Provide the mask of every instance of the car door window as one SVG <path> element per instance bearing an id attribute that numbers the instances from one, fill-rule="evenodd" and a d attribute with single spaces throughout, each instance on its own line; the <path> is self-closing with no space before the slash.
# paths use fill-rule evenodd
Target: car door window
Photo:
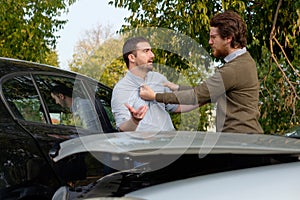
<path id="1" fill-rule="evenodd" d="M 73 81 L 69 79 L 64 78 L 55 76 L 41 75 L 35 75 L 34 77 L 39 90 L 43 99 L 45 103 L 49 119 L 49 123 L 57 125 L 62 125 L 75 126 L 75 123 L 71 112 L 69 108 L 63 107 L 58 104 L 57 105 L 55 101 L 51 96 L 51 89 L 54 85 L 63 83 L 70 87 L 74 86 L 73 85 Z"/>
<path id="2" fill-rule="evenodd" d="M 2 85 L 3 94 L 11 111 L 15 117 L 26 121 L 44 123 L 55 125 L 61 125 L 88 129 L 94 132 L 112 132 L 116 131 L 114 118 L 112 114 L 110 102 L 111 98 L 111 89 L 93 81 L 77 79 L 70 77 L 66 77 L 57 75 L 41 74 L 22 74 L 11 77 L 4 81 Z M 77 105 L 78 109 L 88 105 L 89 109 L 79 109 L 75 115 L 70 108 L 57 104 L 56 100 L 51 95 L 51 90 L 54 86 L 62 84 L 73 89 L 72 97 L 83 100 Z M 94 126 L 86 125 L 79 116 L 83 110 L 84 111 L 90 110 L 89 114 L 83 114 L 85 119 L 91 124 L 95 124 Z"/>
<path id="3" fill-rule="evenodd" d="M 95 104 L 99 103 L 98 104 L 98 109 L 100 109 L 101 110 L 97 112 L 100 113 L 104 116 L 102 116 L 103 119 L 102 126 L 107 128 L 107 132 L 114 132 L 118 129 L 116 129 L 116 125 L 114 117 L 112 113 L 111 106 L 111 99 L 112 93 L 111 89 L 104 87 L 103 85 L 90 83 L 90 87 L 91 86 L 93 91 L 91 93 L 95 95 L 91 95 L 95 98 Z"/>
<path id="4" fill-rule="evenodd" d="M 17 118 L 26 120 L 27 121 L 46 123 L 45 112 L 44 114 L 39 96 L 36 89 L 35 90 L 34 84 L 30 75 L 21 75 L 12 78 L 4 82 L 2 86 L 3 93 L 13 113 Z"/>
<path id="5" fill-rule="evenodd" d="M 86 90 L 83 85 L 82 81 L 79 79 L 75 79 L 66 77 L 45 75 L 34 75 L 35 79 L 40 92 L 48 110 L 49 115 L 52 124 L 58 124 L 63 125 L 74 126 L 87 129 L 94 132 L 103 132 L 101 125 L 100 120 L 96 112 L 95 107 L 93 103 L 90 99 Z"/>

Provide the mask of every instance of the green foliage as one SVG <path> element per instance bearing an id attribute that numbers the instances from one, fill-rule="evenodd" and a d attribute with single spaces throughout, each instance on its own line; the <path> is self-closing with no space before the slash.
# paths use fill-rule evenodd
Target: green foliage
<path id="1" fill-rule="evenodd" d="M 18 100 L 14 101 L 15 106 L 17 107 L 24 119 L 28 121 L 39 122 L 44 122 L 45 124 L 42 113 L 40 111 L 40 102 L 36 99 L 25 99 L 21 100 Z"/>
<path id="2" fill-rule="evenodd" d="M 58 55 L 56 51 L 49 51 L 51 52 L 47 53 L 45 59 L 44 64 L 48 64 L 49 65 L 58 67 L 59 66 L 58 59 Z"/>
<path id="3" fill-rule="evenodd" d="M 189 112 L 185 113 L 172 113 L 170 114 L 174 125 L 176 129 L 176 130 L 197 131 L 210 131 L 214 129 L 214 119 L 210 118 L 213 117 L 213 113 L 211 113 L 213 109 L 212 105 L 210 103 L 199 108 Z"/>
<path id="4" fill-rule="evenodd" d="M 134 1 L 130 0 L 115 0 L 108 2 L 112 5 L 128 9 L 132 14 L 124 20 L 130 25 L 124 25 L 119 32 L 124 33 L 135 28 L 152 27 L 167 28 L 188 36 L 192 38 L 197 42 L 202 45 L 205 50 L 210 51 L 208 42 L 209 38 L 209 19 L 218 12 L 229 9 L 234 10 L 241 14 L 247 24 L 248 30 L 248 43 L 247 47 L 257 63 L 259 77 L 261 82 L 260 101 L 260 105 L 261 116 L 260 121 L 266 134 L 283 133 L 293 126 L 299 124 L 300 118 L 300 105 L 299 101 L 300 87 L 299 62 L 300 42 L 300 2 L 292 0 L 279 1 L 271 0 L 233 0 L 229 1 L 207 0 L 202 1 L 194 0 L 166 0 L 162 1 L 156 0 L 151 1 L 145 0 Z M 172 66 L 178 73 L 189 75 L 196 71 L 192 64 L 187 62 L 179 56 L 168 52 L 156 50 L 156 57 L 161 65 Z M 189 78 L 191 85 L 201 82 L 207 76 L 200 73 Z M 208 119 L 203 118 L 201 113 L 201 122 Z M 176 81 L 176 75 L 170 78 Z M 208 124 L 203 122 L 204 126 Z"/>
<path id="5" fill-rule="evenodd" d="M 67 20 L 59 20 L 60 16 L 67 11 L 68 6 L 74 3 L 76 0 L 52 0 L 48 1 L 30 0 L 0 0 L 0 52 L 0 56 L 4 57 L 8 57 L 44 63 L 47 63 L 46 59 L 48 54 L 56 47 L 56 43 L 59 36 L 55 35 L 56 31 L 62 29 Z"/>
<path id="6" fill-rule="evenodd" d="M 300 92 L 299 57 L 299 45 L 300 39 L 299 35 L 300 25 L 300 7 L 299 3 L 292 1 L 279 2 L 275 4 L 271 1 L 265 1 L 253 5 L 256 15 L 248 16 L 248 28 L 251 27 L 252 41 L 250 36 L 250 42 L 249 49 L 254 56 L 258 64 L 259 75 L 261 79 L 261 122 L 266 133 L 283 133 L 288 129 L 295 125 L 299 124 L 300 118 L 300 112 L 299 96 Z"/>
<path id="7" fill-rule="evenodd" d="M 75 71 L 93 78 L 105 84 L 112 88 L 125 73 L 127 68 L 122 58 L 122 48 L 123 42 L 120 38 L 115 38 L 111 30 L 110 26 L 103 27 L 100 25 L 94 29 L 88 30 L 84 38 L 78 42 L 73 55 L 73 59 L 69 66 L 72 71 Z"/>

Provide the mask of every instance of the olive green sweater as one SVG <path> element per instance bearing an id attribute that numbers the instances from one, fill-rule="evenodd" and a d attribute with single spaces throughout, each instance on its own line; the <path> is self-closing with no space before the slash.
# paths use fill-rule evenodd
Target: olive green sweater
<path id="1" fill-rule="evenodd" d="M 256 63 L 248 52 L 246 52 L 216 70 L 215 74 L 201 84 L 193 88 L 186 86 L 180 86 L 179 90 L 173 93 L 156 93 L 156 101 L 165 103 L 184 104 L 198 104 L 203 105 L 210 102 L 217 103 L 216 116 L 216 127 L 218 132 L 249 133 L 264 133 L 258 121 L 259 115 L 260 115 L 258 107 L 259 95 L 259 84 L 257 74 Z"/>

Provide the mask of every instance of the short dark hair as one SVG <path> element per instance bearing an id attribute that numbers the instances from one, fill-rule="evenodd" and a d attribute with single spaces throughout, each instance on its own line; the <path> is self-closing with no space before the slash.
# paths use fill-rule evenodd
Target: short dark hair
<path id="1" fill-rule="evenodd" d="M 55 95 L 62 94 L 69 97 L 72 97 L 73 91 L 73 89 L 68 87 L 67 86 L 62 84 L 58 84 L 58 85 L 53 86 L 50 91 L 51 93 Z"/>
<path id="2" fill-rule="evenodd" d="M 246 24 L 242 19 L 240 15 L 233 11 L 229 10 L 225 11 L 225 12 L 217 14 L 211 18 L 210 22 L 210 26 L 213 27 L 217 27 L 219 31 L 220 37 L 224 39 L 225 38 L 229 36 L 232 36 L 232 40 L 231 45 L 232 48 L 238 47 L 243 48 L 241 47 L 246 47 L 247 43 L 247 29 Z"/>
<path id="3" fill-rule="evenodd" d="M 138 43 L 142 42 L 146 42 L 149 43 L 149 41 L 145 38 L 140 36 L 138 37 L 134 37 L 130 38 L 124 43 L 122 52 L 123 54 L 123 58 L 128 68 L 129 66 L 129 60 L 128 58 L 129 54 L 133 54 L 136 55 L 136 52 L 135 51 Z"/>

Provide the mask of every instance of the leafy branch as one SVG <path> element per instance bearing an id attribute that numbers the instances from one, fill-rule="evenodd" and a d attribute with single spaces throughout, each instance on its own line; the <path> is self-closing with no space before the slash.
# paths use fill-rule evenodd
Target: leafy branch
<path id="1" fill-rule="evenodd" d="M 292 106 L 293 112 L 292 118 L 295 116 L 296 112 L 296 103 L 300 98 L 297 94 L 296 89 L 293 84 L 288 77 L 282 67 L 278 61 L 274 52 L 273 45 L 274 45 L 273 42 L 278 45 L 285 58 L 285 59 L 294 72 L 295 72 L 296 76 L 299 76 L 299 74 L 294 67 L 290 61 L 284 49 L 277 39 L 275 30 L 279 11 L 282 4 L 282 0 L 280 0 L 278 3 L 276 11 L 274 18 L 272 27 L 270 35 L 270 46 L 271 58 L 275 63 L 278 68 L 282 74 L 284 78 L 288 84 L 291 90 L 293 91 L 290 97 L 287 101 L 286 99 L 286 103 L 290 103 L 294 106 Z M 270 67 L 271 69 L 272 62 L 270 62 Z"/>

